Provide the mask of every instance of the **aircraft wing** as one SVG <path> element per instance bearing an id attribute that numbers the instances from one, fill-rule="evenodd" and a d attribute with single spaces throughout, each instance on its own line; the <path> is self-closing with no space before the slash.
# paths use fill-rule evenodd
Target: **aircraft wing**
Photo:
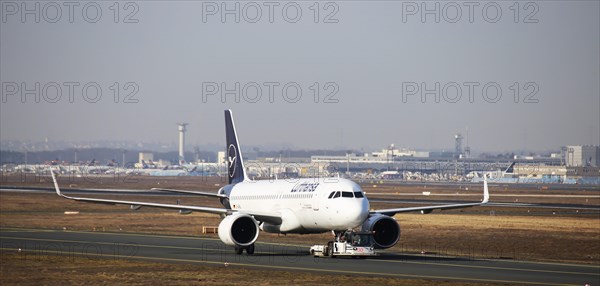
<path id="1" fill-rule="evenodd" d="M 53 171 L 50 171 L 56 192 L 60 196 L 67 199 L 84 202 L 115 205 L 117 204 L 130 205 L 132 209 L 137 209 L 143 206 L 180 210 L 185 210 L 202 212 L 223 215 L 230 215 L 239 211 L 223 208 L 195 206 L 174 204 L 167 204 L 147 202 L 143 202 L 119 200 L 102 199 L 94 198 L 73 197 L 62 194 L 58 185 L 56 177 Z M 243 213 L 253 216 L 258 221 L 276 224 L 281 224 L 282 220 L 280 215 L 276 213 L 272 213 L 248 211 L 240 211 L 238 212 Z"/>
<path id="2" fill-rule="evenodd" d="M 484 182 L 483 199 L 481 203 L 474 203 L 456 204 L 442 205 L 430 206 L 412 207 L 398 208 L 384 209 L 372 211 L 371 210 L 370 214 L 382 214 L 392 216 L 398 213 L 419 211 L 425 214 L 433 211 L 434 210 L 454 209 L 463 208 L 484 205 L 488 203 L 489 199 L 489 193 L 488 188 L 487 181 L 484 176 Z"/>
<path id="3" fill-rule="evenodd" d="M 185 190 L 168 189 L 158 188 L 153 188 L 150 190 L 156 191 L 160 191 L 178 193 L 192 194 L 195 195 L 211 197 L 223 198 L 227 198 L 227 196 L 223 194 L 220 194 L 208 192 L 193 191 Z"/>

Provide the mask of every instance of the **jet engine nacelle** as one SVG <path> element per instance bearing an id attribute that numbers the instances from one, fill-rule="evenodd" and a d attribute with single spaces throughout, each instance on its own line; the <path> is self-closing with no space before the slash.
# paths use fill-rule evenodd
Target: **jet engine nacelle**
<path id="1" fill-rule="evenodd" d="M 364 231 L 369 231 L 373 232 L 373 236 L 375 244 L 375 248 L 382 249 L 389 248 L 395 245 L 399 241 L 400 235 L 400 226 L 395 219 L 389 216 L 384 215 L 380 214 L 376 214 L 371 216 L 362 224 L 361 229 Z"/>
<path id="2" fill-rule="evenodd" d="M 218 232 L 219 237 L 224 244 L 231 246 L 248 246 L 252 244 L 257 240 L 259 233 L 258 223 L 251 215 L 237 213 L 228 216 L 223 219 L 219 225 Z"/>

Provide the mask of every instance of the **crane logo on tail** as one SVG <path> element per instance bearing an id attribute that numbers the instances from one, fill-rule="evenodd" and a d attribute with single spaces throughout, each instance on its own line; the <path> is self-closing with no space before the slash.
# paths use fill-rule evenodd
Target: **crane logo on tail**
<path id="1" fill-rule="evenodd" d="M 228 162 L 229 164 L 228 169 L 229 173 L 229 177 L 233 178 L 235 175 L 236 168 L 237 152 L 236 148 L 234 144 L 230 144 L 228 148 Z"/>

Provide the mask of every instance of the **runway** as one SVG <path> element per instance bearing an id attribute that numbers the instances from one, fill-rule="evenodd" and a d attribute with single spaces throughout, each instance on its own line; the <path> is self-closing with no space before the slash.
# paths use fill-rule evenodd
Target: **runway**
<path id="1" fill-rule="evenodd" d="M 0 249 L 2 253 L 16 252 L 20 250 L 21 256 L 33 258 L 37 255 L 83 256 L 94 259 L 137 259 L 170 263 L 205 264 L 221 267 L 246 267 L 290 271 L 308 271 L 329 274 L 362 275 L 422 279 L 520 284 L 553 285 L 600 285 L 600 266 L 530 262 L 510 260 L 495 260 L 475 259 L 467 257 L 447 257 L 432 255 L 406 255 L 394 252 L 383 252 L 380 256 L 366 259 L 335 258 L 315 258 L 308 254 L 308 246 L 257 242 L 255 256 L 235 255 L 232 248 L 226 246 L 216 239 L 184 236 L 154 235 L 130 233 L 113 233 L 36 229 L 2 228 L 0 232 Z"/>

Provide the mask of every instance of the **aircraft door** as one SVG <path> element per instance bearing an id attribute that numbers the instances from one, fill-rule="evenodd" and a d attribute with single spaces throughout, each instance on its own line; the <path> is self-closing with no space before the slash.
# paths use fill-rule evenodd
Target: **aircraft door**
<path id="1" fill-rule="evenodd" d="M 321 195 L 319 191 L 315 191 L 313 194 L 312 205 L 313 210 L 315 211 L 319 211 L 320 205 L 320 201 Z"/>

